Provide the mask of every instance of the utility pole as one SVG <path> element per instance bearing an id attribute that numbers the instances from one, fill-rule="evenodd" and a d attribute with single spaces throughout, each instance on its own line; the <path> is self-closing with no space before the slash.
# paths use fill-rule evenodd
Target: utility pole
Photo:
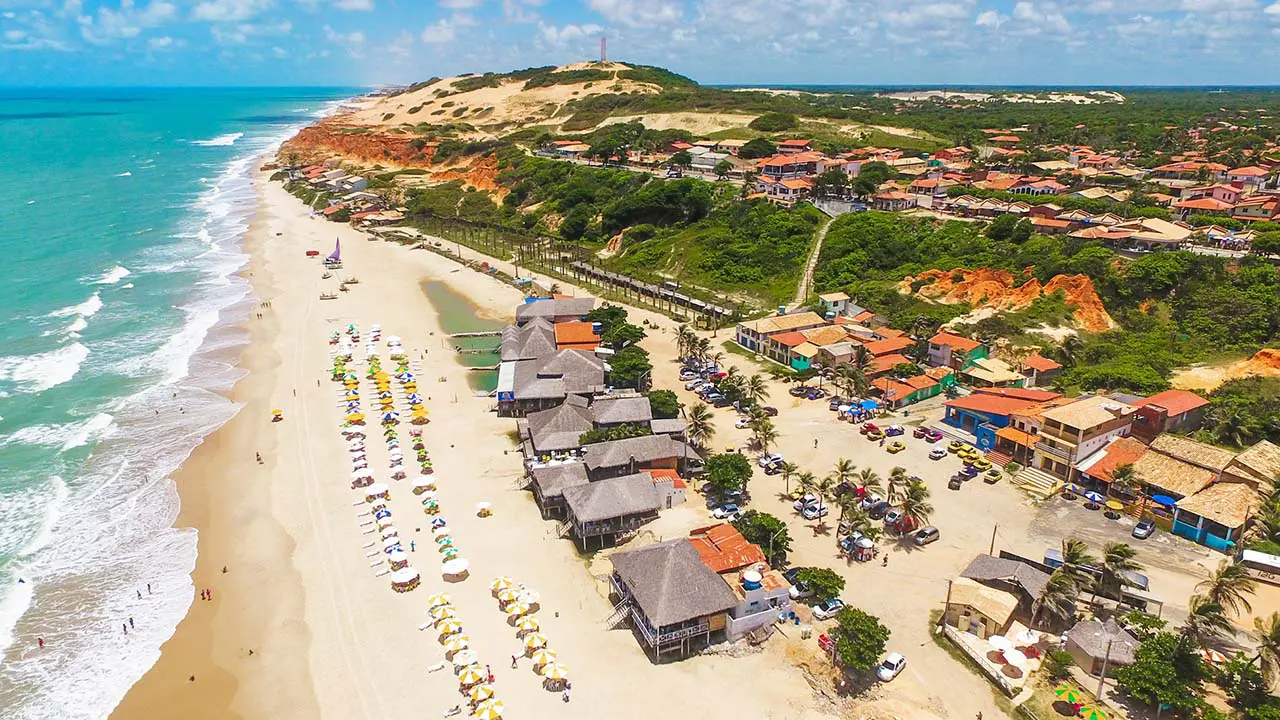
<path id="1" fill-rule="evenodd" d="M 1095 695 L 1099 703 L 1103 702 L 1104 685 L 1108 666 L 1110 652 L 1114 638 L 1109 635 L 1108 640 L 1107 647 L 1099 680 L 1098 689 Z"/>
<path id="2" fill-rule="evenodd" d="M 990 546 L 989 555 L 994 556 L 994 546 L 996 535 L 998 528 L 998 523 L 993 528 Z"/>

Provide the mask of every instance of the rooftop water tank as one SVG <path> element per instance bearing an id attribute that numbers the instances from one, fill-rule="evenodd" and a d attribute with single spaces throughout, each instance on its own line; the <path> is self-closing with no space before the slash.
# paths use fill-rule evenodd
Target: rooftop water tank
<path id="1" fill-rule="evenodd" d="M 761 589 L 763 577 L 760 572 L 753 570 L 746 570 L 741 576 L 743 589 L 747 591 Z"/>

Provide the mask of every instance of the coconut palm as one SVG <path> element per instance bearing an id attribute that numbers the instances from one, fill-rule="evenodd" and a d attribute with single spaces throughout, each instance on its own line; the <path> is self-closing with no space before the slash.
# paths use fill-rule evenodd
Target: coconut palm
<path id="1" fill-rule="evenodd" d="M 861 509 L 859 498 L 852 493 L 842 493 L 837 496 L 836 501 L 840 509 L 840 523 L 849 525 L 856 530 L 860 530 L 869 523 L 869 517 L 865 511 Z"/>
<path id="2" fill-rule="evenodd" d="M 891 469 L 887 482 L 887 499 L 890 504 L 896 504 L 903 496 L 904 491 L 910 480 L 904 467 L 895 467 Z"/>
<path id="3" fill-rule="evenodd" d="M 755 423 L 752 426 L 754 441 L 759 448 L 763 453 L 767 453 L 769 449 L 778 439 L 778 431 L 771 420 L 766 417 Z"/>
<path id="4" fill-rule="evenodd" d="M 1048 614 L 1063 622 L 1071 620 L 1074 614 L 1075 603 L 1079 590 L 1075 577 L 1063 567 L 1059 567 L 1050 577 L 1040 598 L 1036 601 L 1033 614 L 1038 620 L 1043 618 L 1044 614 Z"/>
<path id="5" fill-rule="evenodd" d="M 708 406 L 702 403 L 697 403 L 690 408 L 688 413 L 686 435 L 690 442 L 696 446 L 702 448 L 708 445 L 715 433 L 714 418 L 712 411 Z"/>
<path id="6" fill-rule="evenodd" d="M 1206 596 L 1202 595 L 1193 595 L 1189 600 L 1187 621 L 1182 630 L 1182 634 L 1186 637 L 1193 638 L 1198 642 L 1203 645 L 1223 636 L 1231 634 L 1232 626 L 1226 615 L 1223 607 Z"/>
<path id="7" fill-rule="evenodd" d="M 678 327 L 676 336 L 678 351 L 678 355 L 685 357 L 692 354 L 693 347 L 696 343 L 696 336 L 687 324 L 682 324 Z"/>
<path id="8" fill-rule="evenodd" d="M 1280 613 L 1273 613 L 1265 618 L 1254 618 L 1254 638 L 1258 644 L 1258 652 L 1254 659 L 1258 663 L 1263 675 L 1269 682 L 1273 682 L 1280 674 Z"/>
<path id="9" fill-rule="evenodd" d="M 813 486 L 816 484 L 817 480 L 813 473 L 809 471 L 803 471 L 796 475 L 797 486 L 803 491 L 807 493 L 813 492 Z"/>
<path id="10" fill-rule="evenodd" d="M 908 480 L 900 507 L 903 516 L 912 520 L 915 527 L 927 525 L 934 507 L 927 501 L 931 493 L 928 488 L 923 482 L 916 480 Z"/>
<path id="11" fill-rule="evenodd" d="M 769 391 L 766 381 L 758 374 L 753 374 L 746 380 L 745 389 L 745 396 L 750 400 L 753 405 L 762 405 L 769 395 Z"/>
<path id="12" fill-rule="evenodd" d="M 879 494 L 883 492 L 883 486 L 882 481 L 878 474 L 868 466 L 857 473 L 856 479 L 860 487 L 864 490 L 867 495 L 874 494 Z"/>
<path id="13" fill-rule="evenodd" d="M 833 497 L 834 491 L 835 483 L 831 476 L 825 476 L 821 478 L 815 478 L 806 486 L 819 500 L 820 505 L 829 505 L 828 500 Z M 816 518 L 815 531 L 824 525 L 824 520 L 821 516 Z"/>
<path id="14" fill-rule="evenodd" d="M 1196 585 L 1196 591 L 1203 593 L 1209 601 L 1221 607 L 1224 613 L 1239 614 L 1241 610 L 1249 613 L 1252 609 L 1246 597 L 1255 591 L 1256 584 L 1243 565 L 1236 564 L 1224 559 L 1210 578 Z"/>
<path id="15" fill-rule="evenodd" d="M 1134 584 L 1128 578 L 1128 573 L 1139 572 L 1143 569 L 1141 564 L 1136 561 L 1136 552 L 1134 548 L 1124 543 L 1113 542 L 1104 545 L 1100 569 L 1101 573 L 1100 588 L 1103 595 L 1117 599 L 1120 597 L 1120 591 L 1123 586 Z"/>
<path id="16" fill-rule="evenodd" d="M 799 469 L 797 465 L 791 462 L 785 461 L 778 467 L 784 481 L 785 492 L 789 495 L 790 493 L 790 480 L 793 475 L 797 473 Z"/>
<path id="17" fill-rule="evenodd" d="M 722 365 L 725 355 L 723 351 L 717 351 L 710 354 L 708 359 L 718 367 Z M 706 343 L 709 352 L 710 344 L 708 338 L 702 338 L 700 342 Z"/>
<path id="18" fill-rule="evenodd" d="M 1133 465 L 1130 462 L 1117 467 L 1111 472 L 1112 480 L 1110 486 L 1111 492 L 1126 496 L 1133 496 L 1140 487 L 1140 483 Z"/>
<path id="19" fill-rule="evenodd" d="M 856 467 L 852 461 L 842 457 L 841 456 L 836 463 L 833 469 L 832 475 L 837 485 L 849 483 L 857 477 L 857 472 Z"/>
<path id="20" fill-rule="evenodd" d="M 1083 541 L 1075 538 L 1069 538 L 1062 541 L 1063 567 L 1068 575 L 1071 576 L 1078 590 L 1092 583 L 1093 577 L 1090 568 L 1096 567 L 1098 561 L 1089 552 L 1087 544 Z"/>

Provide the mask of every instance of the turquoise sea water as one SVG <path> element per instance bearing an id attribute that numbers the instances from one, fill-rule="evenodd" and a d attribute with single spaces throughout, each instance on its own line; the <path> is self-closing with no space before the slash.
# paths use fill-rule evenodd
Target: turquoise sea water
<path id="1" fill-rule="evenodd" d="M 190 604 L 195 532 L 172 529 L 179 502 L 169 475 L 206 434 L 225 422 L 237 409 L 221 394 L 240 376 L 233 363 L 246 338 L 236 327 L 253 304 L 248 284 L 235 275 L 246 261 L 238 243 L 254 212 L 255 199 L 247 177 L 255 159 L 356 89 L 202 89 L 0 90 L 0 442 L 0 716 L 7 718 L 104 718 L 152 663 Z M 131 617 L 135 626 L 126 636 L 122 627 Z"/>

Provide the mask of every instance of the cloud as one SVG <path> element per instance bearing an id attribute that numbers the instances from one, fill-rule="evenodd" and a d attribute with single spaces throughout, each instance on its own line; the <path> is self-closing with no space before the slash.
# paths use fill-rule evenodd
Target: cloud
<path id="1" fill-rule="evenodd" d="M 3 37 L 4 41 L 8 43 L 19 43 L 27 38 L 26 32 L 19 30 L 8 30 L 4 32 Z"/>
<path id="2" fill-rule="evenodd" d="M 412 55 L 412 49 L 415 42 L 414 35 L 407 31 L 401 31 L 394 39 L 383 47 L 383 52 L 394 61 L 404 61 L 410 59 Z"/>
<path id="3" fill-rule="evenodd" d="M 249 44 L 261 38 L 288 35 L 292 30 L 292 22 L 285 20 L 278 23 L 263 23 L 215 24 L 210 27 L 210 31 L 216 42 L 222 45 L 240 45 Z"/>
<path id="4" fill-rule="evenodd" d="M 562 27 L 558 27 L 540 22 L 538 26 L 541 38 L 549 45 L 556 47 L 563 47 L 569 44 L 591 36 L 597 35 L 604 30 L 601 26 L 589 23 L 581 25 L 573 24 L 567 24 Z"/>
<path id="5" fill-rule="evenodd" d="M 438 4 L 440 8 L 460 10 L 461 9 L 472 9 L 481 5 L 483 0 L 439 0 Z"/>
<path id="6" fill-rule="evenodd" d="M 529 8 L 541 6 L 544 0 L 503 0 L 502 7 L 503 17 L 507 22 L 516 23 L 532 23 L 540 20 L 540 14 Z"/>
<path id="7" fill-rule="evenodd" d="M 227 22 L 247 20 L 254 17 L 268 9 L 272 5 L 272 0 L 205 0 L 195 6 L 191 15 L 194 20 L 217 22 Z"/>
<path id="8" fill-rule="evenodd" d="M 1266 8 L 1264 12 L 1269 15 L 1273 15 L 1280 16 L 1280 0 L 1279 0 Z"/>
<path id="9" fill-rule="evenodd" d="M 165 0 L 153 0 L 144 8 L 140 8 L 131 0 L 121 0 L 118 8 L 114 9 L 108 6 L 100 6 L 96 16 L 81 15 L 77 18 L 82 37 L 91 43 L 102 44 L 119 39 L 130 39 L 138 37 L 143 29 L 160 26 L 176 18 L 177 12 L 176 6 Z"/>
<path id="10" fill-rule="evenodd" d="M 374 0 L 336 0 L 335 7 L 341 10 L 354 11 L 371 11 L 375 9 Z"/>
<path id="11" fill-rule="evenodd" d="M 278 59 L 284 59 L 289 57 L 289 53 L 283 48 L 279 46 L 273 46 L 271 49 L 272 56 Z"/>
<path id="12" fill-rule="evenodd" d="M 456 31 L 454 26 L 449 20 L 441 19 L 425 28 L 421 33 L 420 38 L 423 43 L 430 45 L 442 45 L 452 43 L 456 37 Z"/>
<path id="13" fill-rule="evenodd" d="M 612 23 L 635 28 L 648 28 L 682 21 L 682 5 L 676 0 L 587 0 L 588 7 Z"/>
<path id="14" fill-rule="evenodd" d="M 989 27 L 998 27 L 1008 20 L 1008 18 L 993 10 L 988 10 L 979 14 L 975 21 L 975 25 Z"/>

